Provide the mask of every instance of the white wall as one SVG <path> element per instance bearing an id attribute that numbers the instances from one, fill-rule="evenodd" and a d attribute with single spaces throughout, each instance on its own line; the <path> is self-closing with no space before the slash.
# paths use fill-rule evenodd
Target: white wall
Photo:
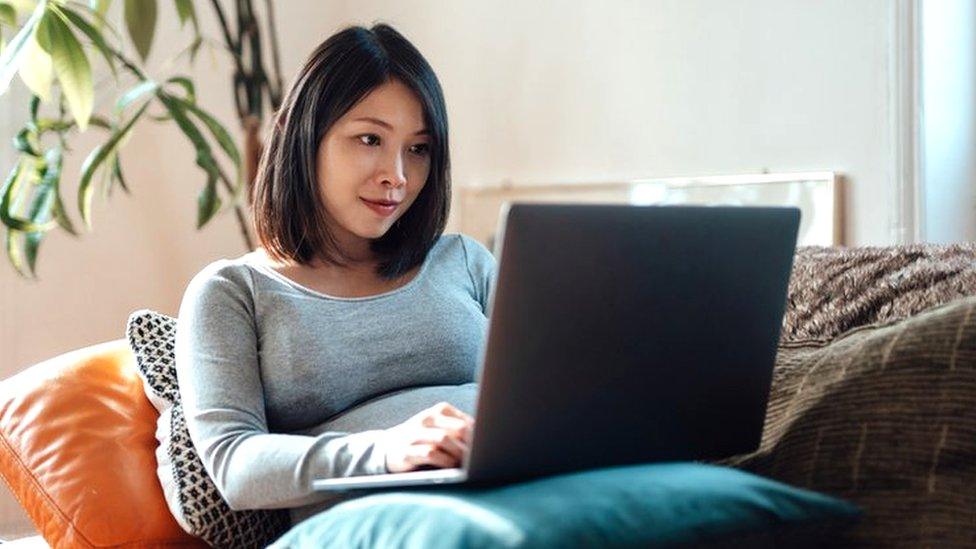
<path id="1" fill-rule="evenodd" d="M 780 170 L 830 169 L 847 173 L 851 187 L 847 200 L 854 214 L 848 233 L 851 244 L 892 243 L 902 220 L 892 218 L 893 143 L 888 100 L 891 12 L 888 2 L 746 2 L 668 2 L 615 2 L 612 10 L 599 3 L 581 3 L 567 10 L 562 2 L 502 2 L 480 3 L 431 18 L 435 10 L 404 8 L 397 14 L 384 9 L 386 2 L 331 8 L 337 18 L 367 21 L 380 16 L 400 24 L 429 55 L 444 81 L 454 129 L 457 182 L 491 183 L 507 178 L 521 182 Z M 306 29 L 293 35 L 309 47 L 320 26 L 310 17 Z"/>
<path id="2" fill-rule="evenodd" d="M 924 213 L 923 236 L 926 241 L 947 243 L 976 240 L 976 120 L 976 5 L 970 0 L 927 0 L 921 3 L 922 70 L 921 74 L 923 115 L 922 142 L 923 209 Z"/>
<path id="3" fill-rule="evenodd" d="M 757 0 L 734 2 L 696 0 L 588 2 L 542 1 L 438 1 L 351 0 L 339 2 L 277 2 L 285 73 L 292 76 L 310 49 L 344 24 L 381 20 L 395 25 L 423 51 L 441 78 L 449 108 L 455 184 L 597 180 L 671 175 L 776 171 L 836 170 L 848 175 L 849 241 L 853 245 L 894 243 L 908 221 L 895 211 L 896 168 L 890 103 L 893 11 L 886 0 Z M 134 195 L 95 201 L 94 232 L 76 240 L 55 232 L 41 248 L 39 284 L 19 280 L 7 264 L 0 265 L 0 378 L 40 360 L 85 345 L 122 337 L 127 314 L 143 306 L 175 315 L 186 282 L 209 261 L 245 252 L 232 214 L 223 215 L 201 233 L 194 230 L 196 194 L 204 182 L 189 145 L 170 125 L 142 124 L 123 152 L 124 167 Z M 201 103 L 234 128 L 227 59 L 204 52 L 193 70 Z M 171 4 L 162 3 L 155 64 L 188 40 L 177 30 Z M 79 140 L 66 169 L 67 202 L 73 206 L 79 165 L 98 139 Z M 208 4 L 198 3 L 208 35 L 218 38 Z"/>

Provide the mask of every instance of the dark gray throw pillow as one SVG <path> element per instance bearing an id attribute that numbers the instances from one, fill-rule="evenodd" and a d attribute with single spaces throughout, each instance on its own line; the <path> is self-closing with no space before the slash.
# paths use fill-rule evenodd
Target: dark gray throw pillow
<path id="1" fill-rule="evenodd" d="M 158 467 L 157 471 L 170 511 L 184 530 L 215 547 L 240 548 L 262 548 L 275 540 L 291 526 L 288 510 L 232 510 L 219 493 L 191 442 L 184 418 L 178 387 L 174 353 L 175 345 L 176 319 L 148 309 L 142 309 L 131 314 L 128 320 L 126 333 L 129 344 L 135 356 L 138 373 L 142 380 L 147 397 L 159 412 L 156 435 L 159 444 L 156 451 Z"/>

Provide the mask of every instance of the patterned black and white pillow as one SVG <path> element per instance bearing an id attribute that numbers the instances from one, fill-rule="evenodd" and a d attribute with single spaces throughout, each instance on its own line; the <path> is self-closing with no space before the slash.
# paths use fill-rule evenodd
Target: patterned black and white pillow
<path id="1" fill-rule="evenodd" d="M 232 510 L 218 491 L 191 442 L 185 421 L 178 387 L 174 353 L 176 328 L 176 319 L 148 309 L 142 309 L 131 314 L 127 323 L 127 339 L 136 359 L 137 369 L 148 399 L 159 412 L 156 434 L 158 445 L 156 449 L 157 471 L 169 509 L 182 528 L 187 532 L 202 539 L 213 547 L 265 547 L 290 528 L 290 517 L 287 510 Z"/>

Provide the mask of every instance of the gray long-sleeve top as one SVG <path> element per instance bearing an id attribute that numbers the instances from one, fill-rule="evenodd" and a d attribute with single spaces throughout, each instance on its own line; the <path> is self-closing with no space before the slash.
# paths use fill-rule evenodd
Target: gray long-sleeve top
<path id="1" fill-rule="evenodd" d="M 176 339 L 176 368 L 189 434 L 210 476 L 232 509 L 289 508 L 294 522 L 342 498 L 310 489 L 312 479 L 385 472 L 384 452 L 377 441 L 380 432 L 443 399 L 473 414 L 475 378 L 487 329 L 486 310 L 495 271 L 495 259 L 485 247 L 467 236 L 443 235 L 429 253 L 418 274 L 404 286 L 379 295 L 356 298 L 331 297 L 300 285 L 263 264 L 256 252 L 211 263 L 189 282 L 179 310 Z"/>

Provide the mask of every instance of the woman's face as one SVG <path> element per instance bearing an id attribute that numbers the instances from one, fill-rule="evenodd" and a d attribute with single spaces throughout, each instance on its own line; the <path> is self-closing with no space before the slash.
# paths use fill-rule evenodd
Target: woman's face
<path id="1" fill-rule="evenodd" d="M 329 228 L 342 246 L 356 247 L 366 240 L 380 238 L 409 209 L 426 182 L 430 169 L 430 138 L 425 127 L 422 104 L 412 90 L 395 78 L 374 89 L 338 120 L 327 132 L 319 145 L 317 156 L 317 177 L 321 196 L 330 221 Z"/>

